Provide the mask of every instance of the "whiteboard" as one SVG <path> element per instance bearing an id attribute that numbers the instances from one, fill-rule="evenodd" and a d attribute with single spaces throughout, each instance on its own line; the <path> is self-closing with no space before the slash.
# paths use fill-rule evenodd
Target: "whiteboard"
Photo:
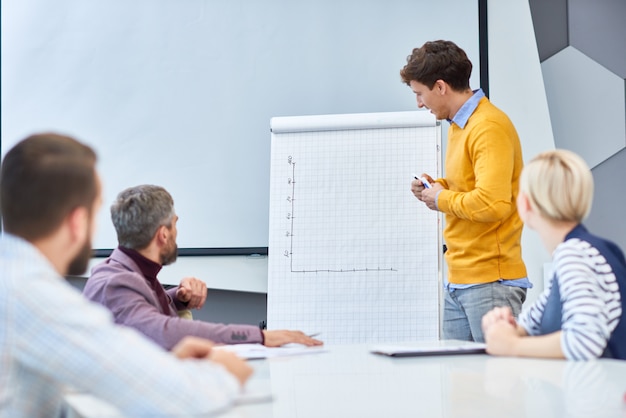
<path id="1" fill-rule="evenodd" d="M 423 111 L 358 114 L 278 117 L 271 120 L 270 221 L 268 271 L 268 329 L 299 329 L 309 332 L 321 332 L 320 338 L 328 344 L 430 340 L 439 338 L 439 295 L 441 271 L 441 238 L 438 212 L 427 209 L 410 191 L 411 175 L 426 172 L 436 178 L 440 170 L 441 128 L 431 113 Z"/>
<path id="2" fill-rule="evenodd" d="M 104 205 L 100 213 L 93 247 L 103 249 L 117 246 L 108 210 L 119 190 L 142 183 L 161 184 L 172 193 L 179 218 L 178 245 L 182 248 L 268 247 L 270 163 L 269 122 L 272 116 L 390 112 L 416 109 L 415 99 L 409 88 L 400 81 L 399 73 L 412 49 L 432 39 L 452 39 L 465 49 L 474 64 L 473 85 L 478 86 L 479 73 L 478 6 L 474 0 L 318 0 L 305 2 L 284 0 L 255 1 L 251 0 L 3 0 L 1 4 L 2 102 L 1 145 L 3 154 L 17 141 L 36 131 L 53 130 L 76 136 L 97 149 L 104 188 Z"/>

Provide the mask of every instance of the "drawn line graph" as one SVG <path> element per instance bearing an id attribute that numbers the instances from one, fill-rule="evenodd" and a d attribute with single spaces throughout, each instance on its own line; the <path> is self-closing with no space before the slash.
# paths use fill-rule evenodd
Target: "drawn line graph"
<path id="1" fill-rule="evenodd" d="M 398 268 L 390 267 L 366 267 L 314 268 L 310 269 L 294 267 L 294 260 L 297 261 L 297 256 L 307 256 L 303 254 L 294 253 L 294 240 L 299 239 L 296 233 L 297 223 L 298 220 L 296 215 L 297 207 L 296 188 L 298 183 L 296 169 L 297 165 L 292 156 L 288 156 L 288 163 L 291 167 L 291 176 L 287 180 L 291 190 L 291 195 L 286 197 L 290 207 L 290 211 L 286 215 L 290 225 L 290 229 L 286 232 L 286 236 L 289 237 L 289 250 L 285 250 L 283 255 L 289 258 L 290 262 L 290 272 L 293 273 L 351 273 L 360 272 L 371 273 L 384 271 L 395 272 Z"/>

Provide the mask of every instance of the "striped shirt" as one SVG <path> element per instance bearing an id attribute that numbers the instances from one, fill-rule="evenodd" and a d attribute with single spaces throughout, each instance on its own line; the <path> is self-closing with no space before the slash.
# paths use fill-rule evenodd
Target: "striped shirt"
<path id="1" fill-rule="evenodd" d="M 559 288 L 562 308 L 561 315 L 561 346 L 566 359 L 585 360 L 602 356 L 613 331 L 620 320 L 622 312 L 620 291 L 616 275 L 604 255 L 594 246 L 587 241 L 579 238 L 567 238 L 564 242 L 558 245 L 553 254 L 554 277 L 535 303 L 520 315 L 519 324 L 531 335 L 539 335 L 541 321 L 553 285 L 557 280 Z"/>
<path id="2" fill-rule="evenodd" d="M 0 417 L 58 417 L 63 409 L 62 395 L 68 387 L 89 393 L 113 405 L 123 413 L 133 417 L 196 416 L 225 409 L 232 403 L 240 390 L 237 380 L 221 366 L 204 360 L 179 360 L 131 329 L 115 325 L 108 310 L 85 299 L 60 276 L 46 258 L 32 244 L 5 233 L 0 239 Z"/>

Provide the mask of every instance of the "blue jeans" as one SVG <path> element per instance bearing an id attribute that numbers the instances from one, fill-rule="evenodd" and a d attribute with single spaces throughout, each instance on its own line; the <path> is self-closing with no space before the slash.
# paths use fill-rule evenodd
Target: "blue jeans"
<path id="1" fill-rule="evenodd" d="M 522 305 L 526 297 L 527 289 L 518 287 L 504 285 L 499 282 L 493 282 L 474 286 L 464 289 L 444 290 L 443 335 L 443 339 L 453 339 L 471 341 L 484 342 L 484 338 L 481 325 L 482 317 L 493 308 L 507 306 L 511 308 L 513 315 L 517 318 L 520 314 Z"/>

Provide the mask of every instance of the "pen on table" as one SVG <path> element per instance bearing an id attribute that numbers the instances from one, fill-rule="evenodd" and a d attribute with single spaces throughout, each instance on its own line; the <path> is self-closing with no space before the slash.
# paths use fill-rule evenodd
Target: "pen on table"
<path id="1" fill-rule="evenodd" d="M 413 176 L 416 180 L 420 180 L 426 189 L 427 188 L 431 188 L 431 185 L 425 177 L 418 177 L 418 176 L 414 174 Z"/>

